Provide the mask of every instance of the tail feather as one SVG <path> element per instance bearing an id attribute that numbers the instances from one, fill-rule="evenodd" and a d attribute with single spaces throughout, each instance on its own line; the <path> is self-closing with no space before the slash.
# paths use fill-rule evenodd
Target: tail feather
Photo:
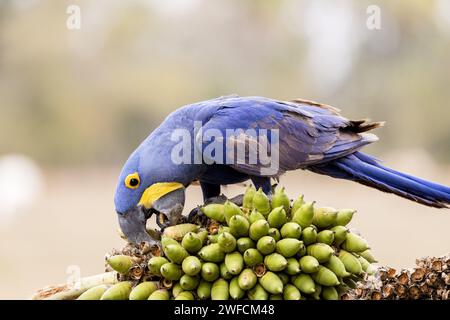
<path id="1" fill-rule="evenodd" d="M 337 178 L 352 180 L 385 192 L 393 193 L 397 195 L 425 205 L 440 208 L 447 208 L 450 204 L 450 188 L 445 186 L 414 177 L 410 175 L 399 172 L 381 165 L 373 158 L 360 152 L 319 165 L 307 168 L 317 173 L 328 175 Z"/>

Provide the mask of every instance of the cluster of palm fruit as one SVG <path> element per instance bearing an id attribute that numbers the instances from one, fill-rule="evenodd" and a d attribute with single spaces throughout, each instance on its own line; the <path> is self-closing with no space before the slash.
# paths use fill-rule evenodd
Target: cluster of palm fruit
<path id="1" fill-rule="evenodd" d="M 355 233 L 350 232 L 346 226 L 350 222 L 355 211 L 350 209 L 336 210 L 329 207 L 316 207 L 314 202 L 305 202 L 302 195 L 292 203 L 282 188 L 276 191 L 270 199 L 260 190 L 249 187 L 244 194 L 242 208 L 229 200 L 223 204 L 212 203 L 201 208 L 201 213 L 207 217 L 205 225 L 185 224 L 166 228 L 161 238 L 162 251 L 160 255 L 153 255 L 145 264 L 146 279 L 137 284 L 130 279 L 121 282 L 109 288 L 104 286 L 88 290 L 80 298 L 165 300 L 172 299 L 208 299 L 217 300 L 240 299 L 260 300 L 275 299 L 293 300 L 308 299 L 323 299 L 334 300 L 339 298 L 374 269 L 371 265 L 375 261 L 365 240 Z M 113 269 L 122 274 L 129 274 L 135 263 L 131 257 L 126 255 L 109 256 L 108 263 Z"/>

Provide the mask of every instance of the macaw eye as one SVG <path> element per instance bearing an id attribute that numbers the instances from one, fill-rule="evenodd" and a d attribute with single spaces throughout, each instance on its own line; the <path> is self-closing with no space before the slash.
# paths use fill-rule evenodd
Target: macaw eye
<path id="1" fill-rule="evenodd" d="M 134 189 L 138 188 L 140 184 L 140 179 L 138 173 L 135 173 L 128 175 L 125 180 L 125 184 L 127 188 Z"/>

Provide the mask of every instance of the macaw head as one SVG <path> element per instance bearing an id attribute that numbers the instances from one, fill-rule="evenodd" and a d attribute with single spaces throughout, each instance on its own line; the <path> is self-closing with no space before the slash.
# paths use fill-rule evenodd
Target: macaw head
<path id="1" fill-rule="evenodd" d="M 154 213 L 158 213 L 158 216 L 164 220 L 166 225 L 173 225 L 178 223 L 184 206 L 185 198 L 185 189 L 184 185 L 178 182 L 172 181 L 168 178 L 163 181 L 158 181 L 161 174 L 154 171 L 159 169 L 147 160 L 151 160 L 141 154 L 138 148 L 130 157 L 125 164 L 120 175 L 115 195 L 115 205 L 120 227 L 122 231 L 129 241 L 138 244 L 142 242 L 154 242 L 147 233 L 146 228 L 146 220 Z"/>

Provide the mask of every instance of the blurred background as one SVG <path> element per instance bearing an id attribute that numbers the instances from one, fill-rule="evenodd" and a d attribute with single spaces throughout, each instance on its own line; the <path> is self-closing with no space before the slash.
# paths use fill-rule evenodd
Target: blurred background
<path id="1" fill-rule="evenodd" d="M 113 203 L 113 195 L 120 167 L 138 144 L 172 111 L 182 105 L 227 94 L 259 95 L 282 99 L 301 98 L 315 100 L 341 108 L 346 117 L 388 121 L 377 133 L 381 141 L 364 150 L 383 159 L 387 165 L 450 186 L 450 1 L 416 1 L 286 0 L 282 1 L 132 0 L 63 1 L 37 0 L 0 0 L 0 299 L 29 298 L 34 291 L 46 285 L 65 282 L 76 267 L 83 276 L 103 272 L 103 254 L 123 243 L 116 233 L 117 223 Z M 281 181 L 293 198 L 301 193 L 323 205 L 359 209 L 352 225 L 367 238 L 380 262 L 397 268 L 412 266 L 415 258 L 426 255 L 441 255 L 449 251 L 450 212 L 432 209 L 352 183 L 300 171 L 287 174 Z M 199 188 L 194 186 L 188 190 L 187 210 L 202 201 Z M 69 21 L 79 9 L 80 28 L 71 29 Z M 244 186 L 230 186 L 223 191 L 231 196 L 241 192 Z M 379 9 L 380 25 L 367 23 Z"/>

